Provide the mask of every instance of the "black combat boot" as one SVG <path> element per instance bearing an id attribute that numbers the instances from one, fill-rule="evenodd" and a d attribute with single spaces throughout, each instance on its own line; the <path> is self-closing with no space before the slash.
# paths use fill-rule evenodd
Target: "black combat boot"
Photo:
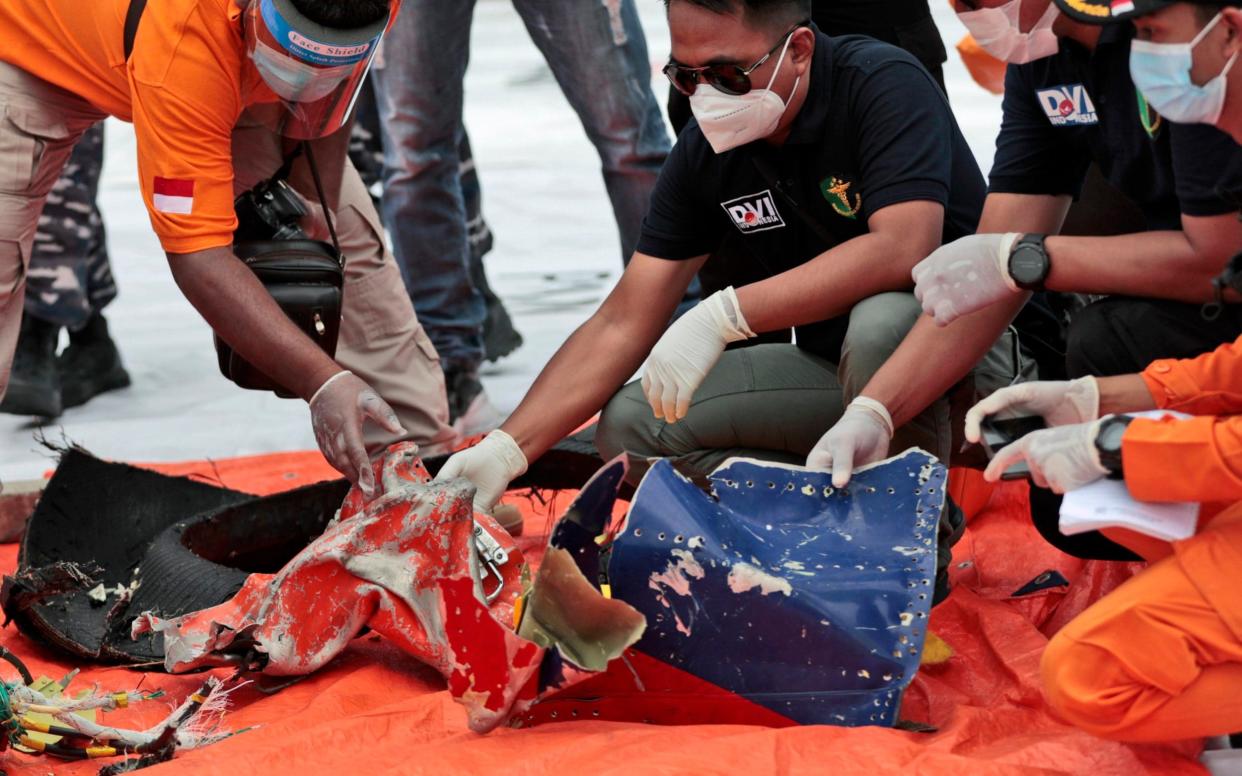
<path id="1" fill-rule="evenodd" d="M 486 361 L 494 362 L 518 349 L 523 343 L 523 338 L 516 330 L 510 317 L 501 300 L 489 288 L 485 294 L 487 309 L 482 331 Z"/>
<path id="2" fill-rule="evenodd" d="M 29 314 L 25 314 L 22 320 L 7 391 L 0 405 L 0 412 L 10 414 L 52 418 L 60 415 L 63 411 L 61 385 L 57 372 L 56 351 L 60 329 L 58 325 L 41 320 Z"/>
<path id="3" fill-rule="evenodd" d="M 131 382 L 130 377 L 124 368 L 117 349 L 109 334 L 107 322 L 100 313 L 94 313 L 84 327 L 78 331 L 69 331 L 70 343 L 57 359 L 57 364 L 64 406 L 68 408 L 82 405 L 98 394 L 129 386 Z"/>

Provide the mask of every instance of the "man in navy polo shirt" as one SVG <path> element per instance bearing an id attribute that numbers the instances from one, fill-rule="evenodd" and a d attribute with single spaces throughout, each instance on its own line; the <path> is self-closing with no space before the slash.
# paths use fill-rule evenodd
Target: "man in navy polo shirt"
<path id="1" fill-rule="evenodd" d="M 1231 195 L 1242 190 L 1242 154 L 1228 136 L 1211 126 L 1171 124 L 1146 102 L 1130 78 L 1130 44 L 1135 30 L 1127 23 L 1102 29 L 1060 15 L 1052 27 L 1062 40 L 1058 53 L 1045 59 L 1010 69 L 1006 85 L 1005 116 L 991 179 L 992 192 L 1046 197 L 1032 209 L 1051 215 L 1065 194 L 1076 194 L 1076 183 L 1089 155 L 1108 165 L 1107 176 L 1147 212 L 1149 232 L 1098 239 L 1055 236 L 1055 228 L 1032 229 L 1000 219 L 982 226 L 979 235 L 939 249 L 915 270 L 916 289 L 926 311 L 942 325 L 994 304 L 1011 305 L 1030 289 L 1109 295 L 1078 314 L 1071 330 L 1067 366 L 1071 376 L 1132 373 L 1158 357 L 1191 357 L 1242 334 L 1242 308 L 1227 307 L 1204 314 L 1203 304 L 1215 301 L 1211 280 L 1242 243 L 1242 230 Z M 1022 0 L 1023 13 L 1028 6 L 1049 8 L 1049 0 Z"/>
<path id="2" fill-rule="evenodd" d="M 668 0 L 672 48 L 667 74 L 689 96 L 696 118 L 681 134 L 656 187 L 635 256 L 605 303 L 561 348 L 509 420 L 477 446 L 452 457 L 439 476 L 466 476 L 478 486 L 477 506 L 489 511 L 510 480 L 558 440 L 605 406 L 596 441 L 606 456 L 626 450 L 641 467 L 646 457 L 669 457 L 682 472 L 700 479 L 733 454 L 797 463 L 904 335 L 921 311 L 910 290 L 909 269 L 939 244 L 973 233 L 983 195 L 982 177 L 937 84 L 911 54 L 856 35 L 830 39 L 808 24 L 809 0 Z M 691 279 L 727 234 L 740 235 L 750 261 L 731 283 L 668 326 L 671 315 Z M 947 408 L 938 405 L 900 431 L 910 443 L 933 449 L 948 445 Z M 767 344 L 724 351 L 761 333 L 791 328 L 797 332 L 797 344 Z M 642 380 L 620 388 L 647 357 Z"/>
<path id="3" fill-rule="evenodd" d="M 1242 160 L 1232 139 L 1213 127 L 1171 124 L 1149 107 L 1135 89 L 1129 71 L 1132 26 L 1093 27 L 1059 14 L 1048 0 L 1020 0 L 1020 12 L 1010 16 L 1011 33 L 993 32 L 995 38 L 1054 36 L 1045 55 L 1008 67 L 1002 125 L 979 233 L 941 248 L 914 270 L 926 315 L 860 394 L 882 405 L 896 424 L 906 422 L 962 379 L 1031 295 L 1010 275 L 1010 267 L 1023 274 L 1026 287 L 1107 295 L 1074 314 L 1069 330 L 1066 366 L 1069 377 L 1137 372 L 1156 358 L 1194 356 L 1242 334 L 1242 308 L 1228 305 L 1214 310 L 1211 280 L 1242 243 L 1242 231 L 1229 192 L 1242 190 Z M 1144 212 L 1150 232 L 1102 237 L 1056 236 L 1067 209 L 1091 162 Z M 851 468 L 885 457 L 889 448 L 888 426 L 852 410 L 819 442 L 808 463 L 832 466 L 844 482 Z M 1094 533 L 1066 540 L 1055 531 L 1056 509 L 1036 509 L 1036 522 L 1064 548 L 1092 556 L 1119 557 L 1126 554 Z M 984 0 L 985 8 L 958 11 L 967 26 L 990 22 L 979 13 L 1000 10 L 1002 0 Z M 1039 43 L 1014 49 L 1029 54 Z"/>

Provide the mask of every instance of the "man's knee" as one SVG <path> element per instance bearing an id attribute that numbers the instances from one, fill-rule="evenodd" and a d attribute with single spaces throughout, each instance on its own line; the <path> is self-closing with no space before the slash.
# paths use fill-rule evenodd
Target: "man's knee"
<path id="1" fill-rule="evenodd" d="M 642 392 L 641 384 L 636 381 L 625 386 L 614 395 L 602 412 L 595 434 L 595 444 L 602 458 L 607 461 L 625 452 L 629 458 L 630 470 L 627 479 L 635 485 L 646 471 L 648 460 L 668 455 L 658 437 L 663 423 L 655 417 Z"/>
<path id="2" fill-rule="evenodd" d="M 865 299 L 857 303 L 850 312 L 848 328 L 843 346 L 840 366 L 841 380 L 850 396 L 855 395 L 894 352 L 914 325 L 922 311 L 917 299 L 908 292 L 887 292 Z"/>
<path id="3" fill-rule="evenodd" d="M 1147 689 L 1138 680 L 1126 674 L 1118 656 L 1110 654 L 1098 646 L 1077 641 L 1063 632 L 1051 639 L 1042 657 L 1041 674 L 1044 695 L 1049 705 L 1061 718 L 1079 728 L 1096 736 L 1117 740 L 1133 740 L 1135 728 L 1144 722 L 1139 702 Z"/>
<path id="4" fill-rule="evenodd" d="M 641 384 L 636 381 L 622 387 L 610 400 L 602 412 L 597 428 L 595 438 L 596 445 L 602 457 L 607 460 L 624 452 L 640 457 L 660 456 L 656 436 L 660 422 L 656 419 L 642 392 Z"/>

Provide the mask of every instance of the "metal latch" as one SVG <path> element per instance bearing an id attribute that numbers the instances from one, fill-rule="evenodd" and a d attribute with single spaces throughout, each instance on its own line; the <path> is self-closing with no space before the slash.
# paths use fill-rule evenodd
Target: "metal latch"
<path id="1" fill-rule="evenodd" d="M 508 562 L 508 552 L 476 520 L 473 527 L 473 536 L 476 551 L 487 572 L 481 581 L 485 583 L 489 576 L 496 580 L 496 586 L 492 591 L 488 592 L 484 584 L 485 602 L 490 604 L 500 595 L 504 586 L 504 580 L 499 568 Z"/>
<path id="2" fill-rule="evenodd" d="M 326 327 L 319 313 L 315 311 L 313 320 L 314 322 L 314 327 L 316 331 L 320 336 L 324 336 L 326 332 Z"/>

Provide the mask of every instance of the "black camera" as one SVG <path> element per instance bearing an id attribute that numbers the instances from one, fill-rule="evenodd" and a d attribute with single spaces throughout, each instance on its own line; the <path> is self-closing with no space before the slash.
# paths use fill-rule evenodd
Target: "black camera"
<path id="1" fill-rule="evenodd" d="M 238 196 L 235 202 L 235 211 L 239 222 L 233 238 L 236 243 L 263 240 L 284 240 L 307 239 L 307 235 L 298 224 L 307 212 L 299 197 L 284 180 L 267 180 Z"/>

